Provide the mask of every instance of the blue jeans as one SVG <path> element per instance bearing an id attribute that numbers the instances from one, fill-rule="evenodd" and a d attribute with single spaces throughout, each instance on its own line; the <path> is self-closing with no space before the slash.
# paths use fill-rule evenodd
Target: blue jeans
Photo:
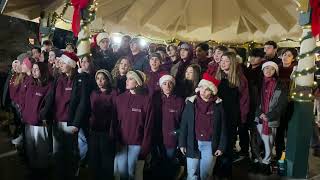
<path id="1" fill-rule="evenodd" d="M 83 129 L 80 128 L 78 135 L 78 143 L 80 155 L 80 160 L 84 160 L 87 154 L 88 149 L 88 145 L 87 140 L 84 133 Z"/>
<path id="2" fill-rule="evenodd" d="M 168 159 L 174 159 L 176 154 L 176 148 L 166 148 L 166 154 Z"/>
<path id="3" fill-rule="evenodd" d="M 212 151 L 211 142 L 209 141 L 198 141 L 198 149 L 200 152 L 200 159 L 192 158 L 187 158 L 187 172 L 188 174 L 187 179 L 190 180 L 197 180 L 198 178 L 198 174 L 200 174 L 200 178 L 201 180 L 205 180 L 212 175 L 212 173 L 216 158 L 213 156 Z M 199 171 L 200 169 L 200 173 L 198 173 Z"/>
<path id="4" fill-rule="evenodd" d="M 139 145 L 125 145 L 116 155 L 115 172 L 116 170 L 115 174 L 119 174 L 120 175 L 120 179 L 134 179 L 135 175 L 136 164 L 138 160 L 139 152 L 140 154 L 141 146 Z"/>

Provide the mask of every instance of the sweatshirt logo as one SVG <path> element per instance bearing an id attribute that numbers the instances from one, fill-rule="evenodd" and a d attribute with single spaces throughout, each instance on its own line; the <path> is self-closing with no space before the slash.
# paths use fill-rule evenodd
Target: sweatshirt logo
<path id="1" fill-rule="evenodd" d="M 169 109 L 170 114 L 171 113 L 175 113 L 179 111 L 173 109 Z"/>
<path id="2" fill-rule="evenodd" d="M 43 94 L 38 92 L 36 92 L 35 95 L 41 97 L 43 96 Z"/>
<path id="3" fill-rule="evenodd" d="M 213 113 L 213 111 L 209 111 L 205 114 L 210 115 L 214 114 Z"/>
<path id="4" fill-rule="evenodd" d="M 72 87 L 68 87 L 64 89 L 67 91 L 71 91 L 72 89 Z"/>
<path id="5" fill-rule="evenodd" d="M 136 108 L 132 108 L 132 112 L 141 112 L 141 109 Z"/>

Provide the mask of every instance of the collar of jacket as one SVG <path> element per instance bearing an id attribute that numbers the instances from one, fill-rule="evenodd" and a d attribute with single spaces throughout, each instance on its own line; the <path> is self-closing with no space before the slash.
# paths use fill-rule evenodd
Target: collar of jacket
<path id="1" fill-rule="evenodd" d="M 193 95 L 195 96 L 191 96 L 186 98 L 186 102 L 189 101 L 192 103 L 194 103 L 194 102 L 197 97 L 197 95 Z M 216 104 L 218 104 L 222 102 L 222 98 L 221 100 L 218 96 L 217 99 L 215 101 Z"/>

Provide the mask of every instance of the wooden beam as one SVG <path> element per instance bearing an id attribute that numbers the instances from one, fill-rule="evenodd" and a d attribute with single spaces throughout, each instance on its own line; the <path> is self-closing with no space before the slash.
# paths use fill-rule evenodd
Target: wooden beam
<path id="1" fill-rule="evenodd" d="M 40 7 L 39 3 L 35 2 L 26 2 L 24 3 L 20 3 L 22 4 L 15 5 L 8 3 L 5 9 L 5 13 L 9 13 L 14 11 L 18 11 L 26 9 L 33 8 L 37 6 L 38 6 Z"/>
<path id="2" fill-rule="evenodd" d="M 144 15 L 141 19 L 140 21 L 140 25 L 143 26 L 152 18 L 157 11 L 167 0 L 156 0 L 156 1 L 153 5 Z"/>
<path id="3" fill-rule="evenodd" d="M 259 2 L 274 18 L 286 31 L 288 31 L 296 24 L 296 20 L 294 17 L 290 16 L 286 9 L 277 5 L 271 0 L 266 1 L 264 0 L 260 0 L 256 1 Z"/>
<path id="4" fill-rule="evenodd" d="M 236 33 L 239 34 L 246 32 L 247 32 L 247 28 L 242 17 L 243 16 L 239 16 L 239 20 L 238 21 Z"/>
<path id="5" fill-rule="evenodd" d="M 211 16 L 211 33 L 214 33 L 214 17 L 215 17 L 214 13 L 214 9 L 215 5 L 214 7 L 214 2 L 215 1 L 211 0 L 211 11 L 212 9 Z"/>
<path id="6" fill-rule="evenodd" d="M 235 0 L 236 3 L 240 10 L 240 15 L 244 16 L 247 19 L 260 31 L 264 33 L 266 32 L 269 26 L 269 24 L 263 19 L 257 15 L 252 12 L 248 7 L 242 4 L 244 2 L 241 0 Z"/>
<path id="7" fill-rule="evenodd" d="M 104 12 L 100 10 L 100 12 L 98 9 L 98 13 L 101 13 L 103 17 L 111 17 L 117 15 L 115 16 L 119 16 L 121 13 L 119 12 L 122 12 L 129 7 L 131 3 L 125 2 L 127 3 L 125 3 L 121 1 L 112 1 L 112 7 L 115 7 L 111 9 L 113 10 L 110 10 L 106 12 Z M 100 8 L 101 10 L 101 7 L 97 7 Z M 103 6 L 105 6 L 104 4 Z"/>
<path id="8" fill-rule="evenodd" d="M 242 17 L 245 25 L 248 31 L 253 34 L 257 31 L 257 27 L 254 26 L 249 20 L 244 17 Z"/>
<path id="9" fill-rule="evenodd" d="M 116 23 L 119 24 L 130 11 L 134 4 L 135 4 L 136 0 L 132 0 L 132 1 L 125 12 L 121 13 L 117 18 Z"/>

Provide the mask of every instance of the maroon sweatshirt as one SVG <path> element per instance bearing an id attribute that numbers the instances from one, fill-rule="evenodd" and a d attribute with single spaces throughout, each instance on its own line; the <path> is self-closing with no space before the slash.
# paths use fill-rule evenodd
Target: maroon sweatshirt
<path id="1" fill-rule="evenodd" d="M 131 94 L 129 91 L 127 91 L 117 97 L 116 102 L 117 113 L 118 121 L 118 125 L 120 138 L 120 142 L 126 145 L 141 145 L 140 158 L 144 159 L 150 151 L 152 136 L 153 126 L 154 128 L 154 123 L 152 101 L 150 97 L 146 95 Z"/>
<path id="2" fill-rule="evenodd" d="M 177 137 L 176 130 L 180 128 L 179 127 L 181 119 L 182 112 L 185 104 L 183 99 L 174 95 L 172 95 L 168 97 L 166 95 L 162 94 L 162 127 L 163 143 L 166 148 L 176 148 L 177 146 Z"/>
<path id="3" fill-rule="evenodd" d="M 26 75 L 23 80 L 21 84 L 20 85 L 18 97 L 18 103 L 20 107 L 21 110 L 23 110 L 25 102 L 25 97 L 27 89 L 27 88 L 33 80 L 32 76 L 28 76 Z"/>
<path id="4" fill-rule="evenodd" d="M 148 91 L 150 95 L 153 95 L 155 92 L 160 91 L 159 80 L 163 74 L 167 74 L 163 71 L 157 70 L 159 71 L 154 72 L 150 70 L 147 74 L 147 79 L 148 79 L 147 83 Z"/>
<path id="5" fill-rule="evenodd" d="M 73 81 L 66 76 L 63 75 L 58 78 L 56 85 L 54 109 L 55 110 L 54 117 L 55 121 L 60 122 L 67 122 L 68 120 L 68 108 L 70 101 L 72 91 L 72 87 Z"/>
<path id="6" fill-rule="evenodd" d="M 208 66 L 207 71 L 205 71 L 211 75 L 211 76 L 215 77 L 216 75 L 216 73 L 219 67 L 219 64 L 214 61 L 213 61 L 209 63 Z"/>
<path id="7" fill-rule="evenodd" d="M 25 105 L 22 111 L 22 113 L 23 121 L 27 124 L 31 125 L 36 126 L 42 125 L 42 120 L 39 115 L 41 110 L 44 106 L 46 96 L 53 87 L 52 83 L 50 81 L 47 85 L 41 86 L 37 85 L 34 81 L 30 83 L 26 91 L 25 98 Z"/>
<path id="8" fill-rule="evenodd" d="M 291 82 L 290 76 L 293 70 L 293 67 L 297 65 L 297 64 L 298 63 L 294 62 L 288 67 L 283 67 L 283 66 L 281 63 L 279 66 L 279 78 L 282 84 L 284 84 L 285 88 L 289 90 L 290 86 L 290 82 Z"/>
<path id="9" fill-rule="evenodd" d="M 90 129 L 94 131 L 105 132 L 112 136 L 113 129 L 112 125 L 114 122 L 116 116 L 114 115 L 116 114 L 115 109 L 115 102 L 117 94 L 115 91 L 109 92 L 110 93 L 104 92 L 99 91 L 101 90 L 96 90 L 91 93 L 90 98 L 91 109 L 90 122 Z"/>
<path id="10" fill-rule="evenodd" d="M 18 76 L 18 74 L 14 73 L 11 77 L 9 83 L 9 95 L 11 100 L 15 103 L 17 103 L 19 98 L 19 95 L 18 97 L 19 93 L 20 85 L 15 86 L 14 83 L 15 80 Z"/>
<path id="11" fill-rule="evenodd" d="M 213 131 L 213 111 L 214 99 L 212 99 L 207 102 L 205 102 L 199 95 L 195 103 L 195 129 L 196 139 L 200 141 L 210 141 L 212 137 Z"/>

